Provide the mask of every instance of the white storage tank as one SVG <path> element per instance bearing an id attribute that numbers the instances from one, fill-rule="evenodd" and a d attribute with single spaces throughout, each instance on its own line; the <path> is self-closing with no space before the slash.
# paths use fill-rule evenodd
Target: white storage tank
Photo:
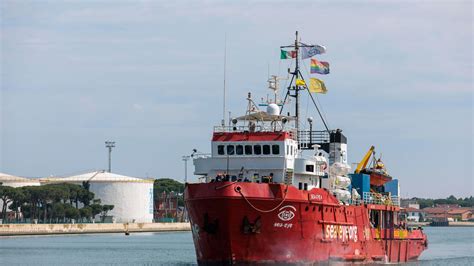
<path id="1" fill-rule="evenodd" d="M 120 223 L 135 222 L 153 222 L 153 186 L 154 180 L 150 179 L 144 179 L 116 174 L 103 171 L 99 171 L 79 175 L 61 178 L 49 178 L 44 181 L 47 183 L 71 183 L 83 186 L 83 182 L 89 182 L 90 186 L 89 190 L 95 194 L 95 198 L 101 199 L 101 204 L 115 205 L 113 209 L 107 214 L 114 217 L 115 221 Z"/>
<path id="2" fill-rule="evenodd" d="M 1 182 L 3 186 L 17 187 L 32 186 L 38 186 L 41 184 L 40 183 L 38 179 L 33 179 L 16 176 L 0 173 L 0 184 Z"/>

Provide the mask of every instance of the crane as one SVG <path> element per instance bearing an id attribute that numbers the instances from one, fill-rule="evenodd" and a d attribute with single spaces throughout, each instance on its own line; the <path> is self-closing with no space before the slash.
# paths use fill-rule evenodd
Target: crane
<path id="1" fill-rule="evenodd" d="M 82 183 L 83 187 L 87 190 L 89 190 L 90 186 L 90 182 L 94 177 L 100 173 L 104 173 L 106 171 L 104 170 L 99 170 L 101 171 L 96 171 L 87 181 L 83 181 Z"/>
<path id="2" fill-rule="evenodd" d="M 370 147 L 370 148 L 358 165 L 354 173 L 356 174 L 360 173 L 361 170 L 366 168 L 367 165 L 371 156 L 374 152 L 375 147 L 373 146 Z"/>

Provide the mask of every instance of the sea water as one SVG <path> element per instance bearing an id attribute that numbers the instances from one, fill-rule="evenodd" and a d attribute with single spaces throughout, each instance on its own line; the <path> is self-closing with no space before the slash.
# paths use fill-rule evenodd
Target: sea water
<path id="1" fill-rule="evenodd" d="M 105 265 L 196 265 L 196 259 L 191 232 L 169 232 L 167 233 L 133 233 L 128 236 L 121 234 L 99 234 L 40 236 L 0 237 L 0 265 Z M 429 243 L 428 249 L 422 255 L 419 261 L 407 264 L 412 265 L 474 265 L 474 228 L 434 227 L 428 227 L 423 230 L 428 235 Z"/>

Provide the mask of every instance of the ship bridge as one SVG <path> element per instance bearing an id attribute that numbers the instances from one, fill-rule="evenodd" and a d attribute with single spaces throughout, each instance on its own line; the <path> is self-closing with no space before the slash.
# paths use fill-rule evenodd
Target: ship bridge
<path id="1" fill-rule="evenodd" d="M 248 94 L 248 105 L 246 114 L 229 120 L 229 125 L 214 126 L 210 155 L 195 157 L 193 161 L 195 168 L 194 174 L 202 176 L 208 182 L 223 180 L 251 182 L 270 182 L 291 184 L 302 190 L 308 190 L 315 187 L 321 187 L 323 179 L 327 179 L 327 173 L 328 162 L 325 156 L 329 156 L 330 162 L 337 161 L 341 154 L 345 152 L 345 147 L 331 142 L 337 136 L 343 136 L 340 131 L 335 132 L 321 131 L 298 131 L 296 116 L 282 115 L 277 100 L 266 103 L 266 111 L 260 110 Z M 301 152 L 305 150 L 315 150 L 310 156 L 306 156 Z M 323 150 L 327 153 L 324 156 Z"/>
<path id="2" fill-rule="evenodd" d="M 279 182 L 283 182 L 285 168 L 293 168 L 294 162 L 298 152 L 298 146 L 296 138 L 296 131 L 290 129 L 286 130 L 271 128 L 266 128 L 262 126 L 238 126 L 219 126 L 214 128 L 211 146 L 211 155 L 206 158 L 197 158 L 194 160 L 195 168 L 195 174 L 209 176 L 211 179 L 216 176 L 228 174 L 244 180 L 254 181 L 261 180 L 261 177 L 271 177 L 272 181 Z"/>

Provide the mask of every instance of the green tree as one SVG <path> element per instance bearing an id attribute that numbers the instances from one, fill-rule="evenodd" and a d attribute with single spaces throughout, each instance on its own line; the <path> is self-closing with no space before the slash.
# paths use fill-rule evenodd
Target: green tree
<path id="1" fill-rule="evenodd" d="M 94 203 L 90 205 L 92 213 L 92 216 L 93 218 L 102 212 L 102 208 L 101 201 L 100 199 L 94 199 L 93 202 Z"/>
<path id="2" fill-rule="evenodd" d="M 156 193 L 169 192 L 167 193 L 174 191 L 172 192 L 182 193 L 184 190 L 185 185 L 184 184 L 172 179 L 166 178 L 162 178 L 160 179 L 156 179 L 154 182 L 154 192 Z"/>
<path id="3" fill-rule="evenodd" d="M 80 211 L 71 205 L 69 204 L 65 204 L 65 217 L 69 219 L 73 219 L 77 220 L 80 216 Z"/>
<path id="4" fill-rule="evenodd" d="M 102 220 L 103 222 L 106 216 L 107 216 L 108 212 L 114 208 L 114 205 L 106 205 L 108 204 L 102 206 L 101 218 L 102 216 Z"/>
<path id="5" fill-rule="evenodd" d="M 2 186 L 4 185 L 0 186 L 0 199 L 2 202 L 2 218 L 5 224 L 6 221 L 8 206 L 12 202 L 15 197 L 16 189 L 12 187 L 8 186 Z"/>
<path id="6" fill-rule="evenodd" d="M 91 192 L 86 189 L 82 188 L 79 192 L 78 194 L 79 200 L 84 206 L 89 206 L 91 201 L 93 200 L 95 196 L 93 192 Z"/>
<path id="7" fill-rule="evenodd" d="M 52 209 L 51 214 L 52 214 L 52 218 L 56 220 L 56 221 L 61 220 L 63 221 L 66 215 L 65 209 L 66 211 L 65 205 L 67 205 L 68 204 L 57 202 L 52 205 Z"/>
<path id="8" fill-rule="evenodd" d="M 19 221 L 20 213 L 22 210 L 22 205 L 25 203 L 26 199 L 25 195 L 22 188 L 15 188 L 15 194 L 14 192 L 12 196 L 11 194 L 11 199 L 12 201 L 9 208 L 15 212 L 15 214 L 17 222 Z"/>
<path id="9" fill-rule="evenodd" d="M 86 206 L 80 209 L 80 215 L 82 219 L 86 218 L 86 220 L 90 220 L 92 217 L 92 208 L 88 206 Z"/>
<path id="10" fill-rule="evenodd" d="M 9 198 L 13 199 L 11 207 L 17 210 L 19 206 L 25 218 L 36 219 L 41 219 L 41 222 L 54 221 L 69 219 L 76 219 L 83 217 L 88 219 L 92 216 L 93 208 L 82 209 L 88 206 L 91 201 L 99 205 L 94 207 L 96 215 L 102 212 L 102 205 L 100 205 L 100 199 L 94 199 L 95 195 L 82 186 L 65 183 L 59 184 L 49 184 L 41 186 L 36 186 L 16 188 L 17 194 L 12 194 Z M 79 209 L 81 202 L 83 208 Z M 70 210 L 74 207 L 77 211 Z M 2 191 L 6 190 L 2 188 Z"/>

